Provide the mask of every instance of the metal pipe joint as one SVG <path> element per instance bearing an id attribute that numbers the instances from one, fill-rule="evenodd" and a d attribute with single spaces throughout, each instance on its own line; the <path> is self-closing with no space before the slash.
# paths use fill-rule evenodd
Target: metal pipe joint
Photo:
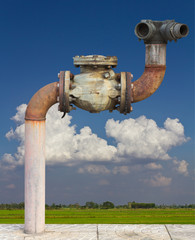
<path id="1" fill-rule="evenodd" d="M 173 20 L 157 21 L 147 20 L 143 20 L 135 26 L 135 33 L 139 40 L 144 40 L 144 43 L 149 44 L 167 44 L 168 40 L 171 41 L 173 40 L 176 41 L 181 38 L 187 36 L 189 32 L 189 28 L 186 24 L 178 23 Z"/>
<path id="2" fill-rule="evenodd" d="M 88 56 L 78 56 L 74 57 L 74 65 L 81 68 L 81 73 L 75 76 L 68 71 L 61 71 L 59 75 L 59 111 L 64 112 L 63 116 L 71 110 L 74 109 L 72 104 L 80 108 L 88 111 L 92 113 L 97 113 L 105 110 L 109 110 L 111 112 L 116 109 L 122 113 L 126 114 L 132 110 L 131 105 L 131 81 L 132 75 L 129 73 L 123 73 L 119 74 L 115 73 L 113 69 L 117 66 L 117 57 L 107 57 L 100 55 L 90 55 Z"/>
<path id="3" fill-rule="evenodd" d="M 173 20 L 159 21 L 143 20 L 135 26 L 135 34 L 140 40 L 143 39 L 146 47 L 145 60 L 145 68 L 144 72 L 140 78 L 133 82 L 131 82 L 133 74 L 127 72 L 115 73 L 114 69 L 117 65 L 117 57 L 107 57 L 100 55 L 77 56 L 73 58 L 75 67 L 80 67 L 80 74 L 74 75 L 69 72 L 71 71 L 61 71 L 58 76 L 59 78 L 59 84 L 55 83 L 50 84 L 39 90 L 32 98 L 28 105 L 25 118 L 28 120 L 43 120 L 49 107 L 58 101 L 59 103 L 59 111 L 64 112 L 64 115 L 74 109 L 73 105 L 80 108 L 88 111 L 92 113 L 97 113 L 106 110 L 112 111 L 117 110 L 121 113 L 126 114 L 131 112 L 132 108 L 131 104 L 145 99 L 153 94 L 159 87 L 164 77 L 166 66 L 166 45 L 168 41 L 175 40 L 187 36 L 189 32 L 188 26 L 185 24 L 177 23 Z"/>

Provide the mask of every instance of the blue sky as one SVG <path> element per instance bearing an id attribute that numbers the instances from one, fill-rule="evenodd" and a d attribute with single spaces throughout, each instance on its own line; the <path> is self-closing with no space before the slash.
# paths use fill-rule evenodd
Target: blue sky
<path id="1" fill-rule="evenodd" d="M 20 163 L 16 165 L 18 148 L 23 149 L 23 117 L 25 106 L 36 91 L 50 82 L 58 81 L 57 75 L 60 70 L 68 70 L 77 75 L 80 70 L 74 67 L 72 58 L 76 55 L 82 55 L 97 54 L 118 57 L 118 65 L 115 72 L 125 71 L 132 72 L 135 80 L 140 77 L 144 70 L 145 52 L 144 43 L 138 41 L 134 33 L 135 26 L 142 19 L 162 20 L 173 19 L 178 22 L 185 23 L 189 26 L 190 32 L 187 37 L 176 42 L 169 42 L 167 46 L 167 68 L 164 80 L 158 91 L 148 99 L 133 105 L 133 112 L 129 115 L 124 116 L 116 112 L 103 112 L 99 114 L 91 114 L 82 110 L 73 111 L 62 121 L 54 106 L 48 116 L 48 128 L 52 125 L 52 121 L 56 122 L 57 128 L 50 132 L 48 138 L 56 139 L 56 143 L 63 149 L 59 161 L 55 155 L 55 149 L 48 153 L 46 193 L 46 202 L 67 203 L 78 202 L 82 204 L 91 200 L 98 202 L 109 200 L 117 204 L 125 203 L 129 201 L 152 202 L 169 204 L 176 203 L 180 204 L 192 203 L 194 198 L 193 182 L 194 178 L 194 34 L 194 0 L 184 1 L 128 1 L 123 0 L 91 1 L 86 0 L 64 1 L 60 0 L 40 1 L 7 0 L 0 2 L 0 22 L 1 36 L 0 40 L 1 92 L 0 96 L 1 108 L 0 151 L 0 202 L 23 202 L 24 177 L 22 159 Z M 142 146 L 133 144 L 134 140 L 131 136 L 131 132 L 140 139 L 144 141 L 139 134 L 139 128 L 131 127 L 138 122 L 142 125 L 152 124 L 155 136 L 159 138 L 159 129 L 165 129 L 165 139 L 169 140 L 169 133 L 175 134 L 173 139 L 164 151 L 164 155 L 160 157 L 156 151 L 152 151 L 153 146 L 149 144 L 150 153 L 137 155 L 141 152 Z M 89 140 L 93 139 L 98 150 L 107 149 L 99 156 L 91 153 L 89 160 L 85 155 L 81 158 L 82 150 L 76 156 L 74 150 L 68 144 L 68 138 L 76 141 L 84 136 Z M 120 127 L 125 127 L 129 124 L 129 145 L 124 144 L 124 140 L 112 135 L 109 126 L 114 126 L 117 132 Z M 126 155 L 119 155 L 118 143 L 123 144 L 127 148 Z M 58 139 L 57 135 L 60 127 L 65 130 Z M 169 154 L 169 159 L 163 161 L 165 154 Z M 19 116 L 19 121 L 12 119 L 14 115 Z M 162 147 L 165 143 L 159 140 L 158 144 Z M 66 153 L 71 155 L 69 160 L 65 157 Z M 110 149 L 116 151 L 118 155 L 114 155 Z M 66 134 L 66 128 L 70 130 L 70 134 Z M 130 146 L 135 148 L 130 152 Z"/>

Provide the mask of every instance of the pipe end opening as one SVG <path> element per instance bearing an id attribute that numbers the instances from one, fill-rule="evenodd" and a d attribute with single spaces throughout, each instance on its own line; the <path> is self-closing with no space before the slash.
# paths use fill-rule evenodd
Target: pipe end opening
<path id="1" fill-rule="evenodd" d="M 188 35 L 189 31 L 188 26 L 186 24 L 182 24 L 180 28 L 180 33 L 182 37 L 186 37 Z"/>
<path id="2" fill-rule="evenodd" d="M 136 34 L 139 38 L 143 39 L 147 37 L 149 33 L 149 27 L 147 23 L 139 23 L 136 27 L 135 32 Z"/>

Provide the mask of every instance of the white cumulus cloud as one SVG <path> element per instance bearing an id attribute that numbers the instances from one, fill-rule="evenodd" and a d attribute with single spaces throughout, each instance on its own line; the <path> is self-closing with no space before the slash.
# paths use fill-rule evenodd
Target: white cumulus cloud
<path id="1" fill-rule="evenodd" d="M 80 129 L 80 133 L 76 133 L 76 125 L 71 125 L 71 121 L 72 117 L 67 114 L 65 118 L 61 120 L 61 113 L 57 111 L 57 105 L 52 106 L 47 113 L 46 130 L 46 158 L 47 164 L 64 163 L 71 165 L 77 164 L 79 160 L 80 161 L 87 161 L 91 162 L 96 161 L 109 161 L 114 158 L 117 151 L 116 147 L 108 144 L 106 140 L 98 137 L 97 134 L 92 133 L 91 129 L 87 126 Z M 17 114 L 12 118 L 17 124 L 15 130 L 11 129 L 6 135 L 9 140 L 14 139 L 18 139 L 20 143 L 15 154 L 11 155 L 12 154 L 5 153 L 2 158 L 0 163 L 2 167 L 13 169 L 15 167 L 24 163 L 24 130 L 25 132 L 24 116 L 27 105 L 23 104 L 17 107 Z"/>
<path id="2" fill-rule="evenodd" d="M 174 146 L 180 145 L 188 140 L 187 139 L 184 134 L 184 128 L 178 119 L 173 119 L 167 118 L 164 124 L 164 128 L 158 127 L 155 121 L 151 119 L 147 119 L 144 115 L 136 119 L 127 119 L 120 122 L 112 119 L 108 120 L 105 127 L 107 135 L 114 138 L 117 143 L 117 152 L 119 157 L 130 156 L 131 158 L 152 159 L 156 159 L 167 160 L 172 158 L 168 155 L 168 151 Z"/>
<path id="3" fill-rule="evenodd" d="M 67 114 L 65 118 L 61 119 L 61 113 L 57 111 L 57 104 L 49 109 L 47 114 L 46 129 L 46 160 L 47 164 L 58 164 L 75 165 L 81 162 L 85 162 L 89 164 L 79 169 L 78 172 L 82 173 L 86 172 L 94 174 L 106 174 L 110 173 L 117 174 L 129 174 L 132 169 L 140 165 L 140 161 L 132 166 L 123 165 L 119 166 L 123 161 L 145 159 L 141 163 L 145 169 L 162 169 L 161 164 L 154 163 L 156 161 L 172 159 L 168 152 L 172 147 L 180 145 L 188 140 L 184 134 L 184 128 L 178 119 L 173 119 L 167 118 L 162 129 L 159 127 L 154 120 L 148 119 L 144 116 L 134 119 L 130 118 L 120 122 L 110 119 L 106 123 L 105 128 L 107 136 L 114 138 L 116 145 L 109 145 L 106 139 L 101 138 L 95 133 L 93 133 L 90 127 L 86 126 L 76 132 L 76 125 L 71 124 L 72 117 Z M 11 129 L 7 132 L 6 136 L 8 140 L 17 139 L 20 143 L 15 154 L 5 153 L 0 160 L 0 166 L 6 169 L 14 169 L 15 167 L 24 163 L 24 116 L 27 104 L 23 104 L 17 107 L 17 113 L 11 118 L 16 124 L 15 129 Z M 187 163 L 184 159 L 180 162 L 175 160 L 176 171 L 187 176 Z M 109 169 L 99 164 L 102 162 L 117 162 L 120 164 Z M 150 162 L 146 161 L 150 158 Z M 159 180 L 160 176 L 155 180 Z M 99 162 L 98 164 L 91 164 Z"/>

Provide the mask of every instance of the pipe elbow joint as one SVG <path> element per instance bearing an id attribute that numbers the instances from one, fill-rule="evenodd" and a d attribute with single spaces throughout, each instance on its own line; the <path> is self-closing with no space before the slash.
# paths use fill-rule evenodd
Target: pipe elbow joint
<path id="1" fill-rule="evenodd" d="M 141 77 L 134 82 L 133 83 L 132 95 L 133 101 L 131 102 L 136 102 L 141 101 L 152 95 L 159 87 L 163 80 L 166 68 L 166 44 L 170 41 L 179 39 L 187 36 L 189 32 L 189 28 L 186 24 L 178 23 L 173 20 L 158 21 L 146 20 L 141 20 L 141 22 L 136 25 L 135 30 L 135 34 L 139 40 L 143 40 L 145 44 L 146 51 L 145 58 L 145 68 L 144 72 Z"/>
<path id="2" fill-rule="evenodd" d="M 58 82 L 53 82 L 55 83 L 51 83 L 38 90 L 31 99 L 27 107 L 25 115 L 25 120 L 40 121 L 45 120 L 46 116 L 46 114 L 49 108 L 56 103 L 57 103 L 57 99 L 59 95 L 59 91 Z"/>

